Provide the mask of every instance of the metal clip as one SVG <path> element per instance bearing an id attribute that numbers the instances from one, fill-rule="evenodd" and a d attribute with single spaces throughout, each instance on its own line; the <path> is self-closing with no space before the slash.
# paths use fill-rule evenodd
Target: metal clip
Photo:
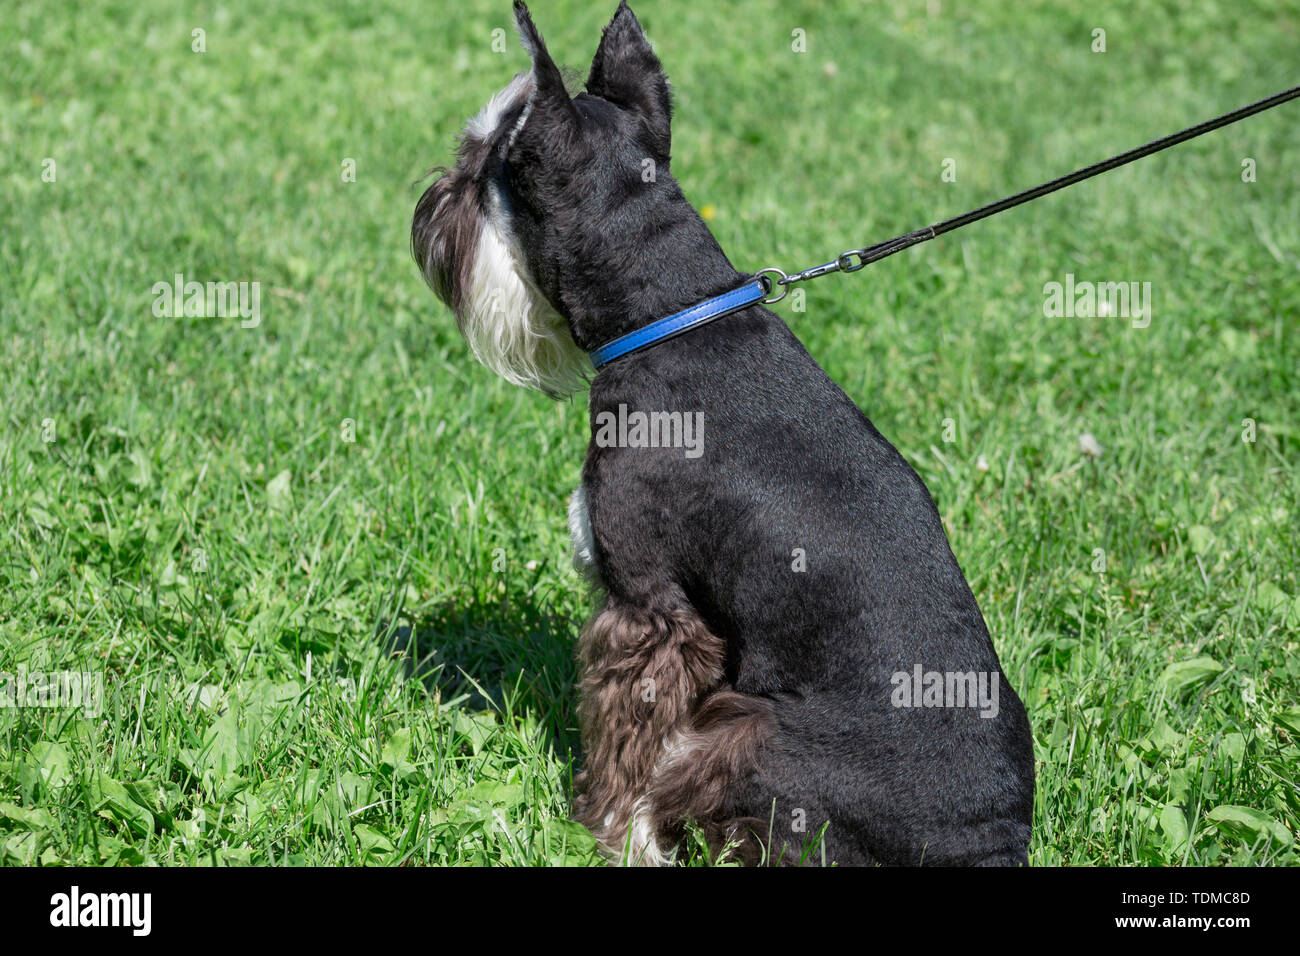
<path id="1" fill-rule="evenodd" d="M 781 301 L 788 292 L 788 284 L 791 280 L 784 271 L 775 267 L 767 267 L 754 272 L 755 278 L 762 284 L 765 297 L 761 301 L 765 304 L 771 304 Z M 782 286 L 780 295 L 772 298 L 772 294 L 778 285 Z M 775 279 L 770 274 L 774 274 L 781 278 Z"/>

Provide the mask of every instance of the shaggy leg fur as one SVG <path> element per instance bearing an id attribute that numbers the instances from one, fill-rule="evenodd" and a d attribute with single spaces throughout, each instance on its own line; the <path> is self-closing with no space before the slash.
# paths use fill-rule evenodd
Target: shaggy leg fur
<path id="1" fill-rule="evenodd" d="M 654 815 L 654 828 L 661 841 L 674 846 L 683 836 L 683 823 L 689 819 L 700 824 L 712 849 L 716 852 L 730 844 L 736 857 L 745 863 L 757 863 L 764 853 L 758 837 L 769 829 L 766 821 L 753 817 L 736 817 L 729 811 L 734 784 L 755 772 L 764 742 L 772 737 L 775 725 L 771 701 L 723 689 L 708 696 L 692 716 L 689 729 L 670 740 L 656 766 L 647 803 Z"/>
<path id="2" fill-rule="evenodd" d="M 577 781 L 580 795 L 575 803 L 575 816 L 590 828 L 607 851 L 635 863 L 660 864 L 671 861 L 672 850 L 686 819 L 709 821 L 720 840 L 738 828 L 713 820 L 724 803 L 728 782 L 752 768 L 770 714 L 764 701 L 727 691 L 713 692 L 721 685 L 725 646 L 691 609 L 651 612 L 610 604 L 589 623 L 581 636 L 579 653 L 582 668 L 580 713 L 586 768 Z"/>

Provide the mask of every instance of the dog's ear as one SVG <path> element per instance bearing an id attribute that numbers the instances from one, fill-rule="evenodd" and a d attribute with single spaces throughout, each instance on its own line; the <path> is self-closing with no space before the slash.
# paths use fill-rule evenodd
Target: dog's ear
<path id="1" fill-rule="evenodd" d="M 514 0 L 514 10 L 517 30 L 522 44 L 532 60 L 533 90 L 526 107 L 526 114 L 520 118 L 520 128 L 512 139 L 512 146 L 516 137 L 521 140 L 536 139 L 565 142 L 579 129 L 579 116 L 566 90 L 561 72 L 550 56 L 540 33 L 534 24 L 525 3 L 520 0 Z"/>
<path id="2" fill-rule="evenodd" d="M 604 30 L 600 44 L 593 60 L 587 83 L 588 92 L 641 115 L 652 137 L 654 149 L 666 158 L 670 151 L 671 98 L 669 82 L 636 17 L 625 1 L 621 0 L 619 8 Z"/>

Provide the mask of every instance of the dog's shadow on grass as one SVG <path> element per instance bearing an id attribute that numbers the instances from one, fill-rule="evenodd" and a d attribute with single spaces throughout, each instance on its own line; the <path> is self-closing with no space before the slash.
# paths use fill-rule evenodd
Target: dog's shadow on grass
<path id="1" fill-rule="evenodd" d="M 554 751 L 561 759 L 579 752 L 575 701 L 577 672 L 573 646 L 581 623 L 531 603 L 515 600 L 494 604 L 446 602 L 411 622 L 395 621 L 378 629 L 379 652 L 400 660 L 408 678 L 421 681 L 430 694 L 437 693 L 445 703 L 462 699 L 460 706 L 507 715 L 531 714 L 538 720 Z"/>

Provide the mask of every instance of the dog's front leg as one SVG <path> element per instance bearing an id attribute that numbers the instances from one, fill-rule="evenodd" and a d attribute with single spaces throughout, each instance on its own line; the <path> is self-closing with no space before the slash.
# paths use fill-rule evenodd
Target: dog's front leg
<path id="1" fill-rule="evenodd" d="M 688 606 L 655 610 L 624 604 L 612 598 L 582 631 L 579 648 L 581 670 L 579 711 L 586 768 L 576 781 L 579 794 L 574 806 L 577 819 L 592 830 L 605 850 L 630 863 L 661 864 L 671 860 L 671 847 L 662 846 L 649 797 L 656 766 L 668 745 L 687 730 L 699 700 L 722 682 L 725 645 Z"/>

